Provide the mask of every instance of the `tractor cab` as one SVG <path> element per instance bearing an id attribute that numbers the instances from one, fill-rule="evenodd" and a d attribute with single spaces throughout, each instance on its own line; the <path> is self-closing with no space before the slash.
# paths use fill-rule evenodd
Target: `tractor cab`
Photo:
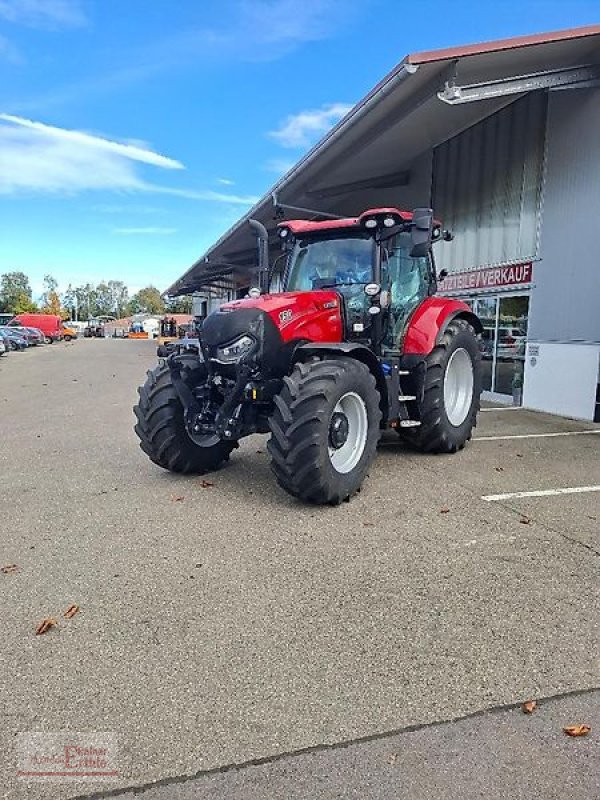
<path id="1" fill-rule="evenodd" d="M 148 375 L 135 410 L 141 447 L 156 464 L 171 471 L 190 473 L 211 471 L 227 460 L 242 438 L 254 433 L 270 433 L 271 466 L 279 484 L 293 496 L 312 503 L 336 504 L 351 497 L 359 489 L 374 456 L 381 432 L 391 428 L 422 451 L 448 453 L 461 449 L 470 438 L 477 416 L 481 386 L 480 349 L 476 337 L 483 327 L 469 307 L 461 301 L 437 297 L 432 243 L 446 237 L 430 208 L 407 212 L 392 208 L 376 208 L 352 218 L 320 221 L 292 220 L 280 222 L 276 229 L 284 250 L 273 266 L 269 265 L 269 233 L 259 220 L 249 220 L 258 237 L 258 284 L 245 299 L 225 303 L 204 320 L 195 349 L 178 347 Z"/>
<path id="2" fill-rule="evenodd" d="M 383 350 L 396 350 L 408 319 L 422 300 L 436 292 L 436 277 L 430 246 L 420 247 L 419 234 L 424 230 L 431 239 L 440 238 L 440 226 L 427 208 L 416 213 L 420 228 L 413 222 L 413 215 L 396 209 L 374 209 L 366 212 L 358 218 L 309 223 L 302 221 L 281 222 L 277 228 L 288 255 L 283 284 L 286 292 L 302 292 L 332 288 L 340 295 L 343 311 L 344 339 L 348 341 L 369 341 L 376 338 L 375 344 Z"/>

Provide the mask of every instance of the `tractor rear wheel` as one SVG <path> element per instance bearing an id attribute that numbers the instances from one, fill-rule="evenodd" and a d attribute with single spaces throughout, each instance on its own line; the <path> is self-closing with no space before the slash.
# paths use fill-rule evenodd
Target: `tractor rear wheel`
<path id="1" fill-rule="evenodd" d="M 140 440 L 140 447 L 156 465 L 173 472 L 199 474 L 217 469 L 229 456 L 236 444 L 222 441 L 205 446 L 192 439 L 187 431 L 184 419 L 184 410 L 171 379 L 170 369 L 165 362 L 160 362 L 154 369 L 148 371 L 146 382 L 138 389 L 139 403 L 133 408 L 137 419 L 135 431 Z M 190 387 L 197 386 L 206 380 L 206 367 L 193 356 L 180 356 L 179 360 L 182 364 L 181 376 Z"/>
<path id="2" fill-rule="evenodd" d="M 439 343 L 427 357 L 424 394 L 420 409 L 421 427 L 401 430 L 401 435 L 423 452 L 442 453 L 453 453 L 463 448 L 472 435 L 479 409 L 482 379 L 481 374 L 481 355 L 474 328 L 464 319 L 455 319 L 449 323 Z"/>
<path id="3" fill-rule="evenodd" d="M 296 364 L 290 376 L 285 378 L 282 392 L 274 398 L 275 409 L 269 421 L 271 434 L 268 445 L 272 469 L 280 486 L 297 498 L 314 503 L 336 505 L 347 499 L 360 488 L 375 454 L 380 432 L 380 398 L 373 375 L 365 365 L 352 358 L 342 357 Z"/>

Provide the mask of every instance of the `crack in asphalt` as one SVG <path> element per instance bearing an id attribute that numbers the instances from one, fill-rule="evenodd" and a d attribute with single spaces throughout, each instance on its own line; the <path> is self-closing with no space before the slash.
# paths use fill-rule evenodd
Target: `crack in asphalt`
<path id="1" fill-rule="evenodd" d="M 277 762 L 307 754 L 339 750 L 355 745 L 384 740 L 398 735 L 455 724 L 462 721 L 519 709 L 522 705 L 522 699 L 513 702 L 476 710 L 470 713 L 450 718 L 424 723 L 417 723 L 383 732 L 377 733 L 329 744 L 324 743 L 247 760 L 243 762 L 233 763 L 211 768 L 203 769 L 195 773 L 167 777 L 153 782 L 74 796 L 68 800 L 100 800 L 117 797 L 127 794 L 140 795 L 151 789 L 190 782 L 213 775 L 245 770 L 254 767 Z M 566 699 L 600 692 L 600 685 L 583 689 L 571 690 L 544 697 L 536 698 L 538 705 Z"/>

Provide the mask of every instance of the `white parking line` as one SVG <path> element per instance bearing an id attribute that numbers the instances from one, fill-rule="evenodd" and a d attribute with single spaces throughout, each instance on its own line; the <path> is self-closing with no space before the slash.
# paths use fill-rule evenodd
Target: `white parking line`
<path id="1" fill-rule="evenodd" d="M 501 407 L 491 407 L 481 408 L 479 412 L 487 412 L 508 411 L 513 411 L 522 410 L 520 406 L 503 406 Z"/>
<path id="2" fill-rule="evenodd" d="M 532 497 L 547 497 L 568 494 L 572 494 L 592 492 L 596 492 L 600 491 L 600 486 L 583 486 L 579 487 L 575 487 L 543 490 L 516 492 L 482 496 L 481 500 L 490 501 L 496 501 Z"/>
<path id="3" fill-rule="evenodd" d="M 558 437 L 580 435 L 600 434 L 600 428 L 592 430 L 572 431 L 548 433 L 526 434 L 503 435 L 493 436 L 483 436 L 473 437 L 473 441 L 489 441 L 521 439 Z"/>

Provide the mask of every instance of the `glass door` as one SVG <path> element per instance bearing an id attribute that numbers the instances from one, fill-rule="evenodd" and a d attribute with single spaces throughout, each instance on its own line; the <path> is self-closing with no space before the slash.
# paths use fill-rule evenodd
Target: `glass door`
<path id="1" fill-rule="evenodd" d="M 502 297 L 499 302 L 496 357 L 494 383 L 494 391 L 499 394 L 512 396 L 513 400 L 516 405 L 521 405 L 525 356 L 527 337 L 529 298 L 528 294 L 519 296 Z"/>
<path id="2" fill-rule="evenodd" d="M 484 391 L 494 391 L 493 386 L 493 379 L 495 371 L 497 317 L 498 305 L 498 299 L 495 297 L 478 298 L 473 301 L 473 308 L 474 312 L 479 318 L 483 326 L 483 332 L 480 339 L 480 348 L 482 356 L 482 385 Z"/>
<path id="3" fill-rule="evenodd" d="M 484 391 L 499 395 L 502 400 L 510 398 L 517 405 L 521 404 L 528 321 L 529 294 L 499 297 L 469 298 L 465 300 L 479 318 L 483 326 L 483 332 L 480 337 L 480 348 L 482 356 L 482 386 Z"/>

